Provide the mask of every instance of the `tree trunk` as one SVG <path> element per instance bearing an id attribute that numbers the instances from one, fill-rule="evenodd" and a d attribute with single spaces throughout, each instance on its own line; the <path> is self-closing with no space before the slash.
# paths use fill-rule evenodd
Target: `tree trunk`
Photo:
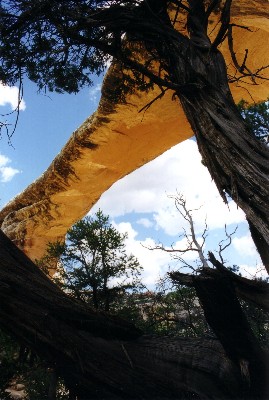
<path id="1" fill-rule="evenodd" d="M 219 261 L 217 260 L 212 252 L 209 252 L 209 260 L 216 269 L 208 268 L 204 269 L 204 274 L 215 277 L 224 277 L 228 278 L 233 285 L 235 290 L 238 297 L 246 301 L 251 302 L 256 306 L 261 308 L 269 313 L 269 283 L 264 281 L 256 280 L 251 280 L 244 277 L 240 276 L 229 270 Z"/>
<path id="2" fill-rule="evenodd" d="M 58 378 L 57 373 L 55 369 L 56 368 L 51 368 L 50 371 L 50 376 L 48 392 L 48 400 L 56 400 L 57 392 L 57 384 Z"/>
<path id="3" fill-rule="evenodd" d="M 223 199 L 227 202 L 226 195 L 230 196 L 240 207 L 245 212 L 247 219 L 259 234 L 253 237 L 265 266 L 269 273 L 269 260 L 268 256 L 269 240 L 269 209 L 268 205 L 269 191 L 269 149 L 255 138 L 247 129 L 229 91 L 226 70 L 223 59 L 220 53 L 216 51 L 209 55 L 203 54 L 203 58 L 207 58 L 207 79 L 208 83 L 198 89 L 185 90 L 179 95 L 186 114 L 196 136 L 199 149 L 203 159 Z"/>
<path id="4" fill-rule="evenodd" d="M 233 286 L 226 277 L 201 280 L 195 280 L 194 285 L 198 296 L 203 307 L 206 319 L 222 344 L 230 359 L 234 361 L 240 369 L 243 381 L 242 392 L 243 398 L 259 399 L 265 398 L 268 393 L 268 385 L 267 381 L 268 373 L 268 356 L 259 344 L 253 333 L 237 299 Z"/>
<path id="5" fill-rule="evenodd" d="M 227 70 L 223 56 L 215 46 L 211 44 L 207 34 L 207 21 L 209 17 L 205 13 L 202 1 L 188 0 L 190 10 L 188 18 L 189 39 L 179 34 L 177 38 L 170 37 L 159 51 L 160 59 L 165 59 L 168 73 L 172 82 L 179 86 L 177 93 L 189 122 L 195 134 L 203 162 L 207 167 L 224 201 L 228 203 L 227 196 L 232 198 L 245 213 L 250 224 L 252 236 L 265 266 L 269 273 L 269 209 L 268 205 L 269 191 L 269 148 L 250 133 L 234 102 L 228 85 Z M 228 22 L 229 12 L 226 17 Z"/>
<path id="6" fill-rule="evenodd" d="M 205 267 L 199 275 L 188 275 L 177 272 L 169 274 L 174 283 L 186 285 L 195 288 L 196 292 L 204 311 L 206 320 L 220 341 L 228 356 L 240 369 L 243 382 L 242 387 L 242 398 L 254 400 L 268 397 L 269 391 L 268 383 L 267 379 L 269 370 L 269 363 L 268 352 L 263 349 L 254 335 L 237 299 L 234 283 L 230 276 L 215 270 L 210 273 L 209 269 Z"/>
<path id="7" fill-rule="evenodd" d="M 88 309 L 84 304 L 72 300 L 63 293 L 0 231 L 0 325 L 22 343 L 30 347 L 51 364 L 55 363 L 57 370 L 65 379 L 68 386 L 77 392 L 80 399 L 187 399 L 189 394 L 192 399 L 240 399 L 244 383 L 238 366 L 228 358 L 217 339 L 177 339 L 162 337 L 142 336 L 140 331 L 131 325 L 117 318 Z"/>
<path id="8" fill-rule="evenodd" d="M 27 346 L 56 366 L 70 387 L 83 399 L 185 399 L 190 391 L 204 399 L 267 399 L 268 395 L 265 380 L 267 362 L 264 353 L 257 343 L 242 314 L 233 289 L 228 279 L 217 279 L 195 280 L 195 286 L 205 310 L 205 314 L 220 341 L 213 339 L 179 339 L 143 336 L 135 327 L 117 318 L 90 310 L 86 306 L 67 297 L 21 252 L 0 232 L 0 325 Z M 164 43 L 158 38 L 161 50 L 160 59 L 165 59 L 171 80 L 180 87 L 177 92 L 189 121 L 195 133 L 200 152 L 225 202 L 227 194 L 232 197 L 245 212 L 250 223 L 253 236 L 265 265 L 269 268 L 268 252 L 269 240 L 268 180 L 269 164 L 269 150 L 250 135 L 234 103 L 228 87 L 226 66 L 220 52 L 211 47 L 205 32 L 203 1 L 188 0 L 190 10 L 188 24 L 190 37 L 178 40 L 176 32 Z M 159 26 L 169 22 L 169 18 L 159 19 L 160 13 L 166 14 L 167 0 L 154 1 L 150 0 L 150 14 Z"/>

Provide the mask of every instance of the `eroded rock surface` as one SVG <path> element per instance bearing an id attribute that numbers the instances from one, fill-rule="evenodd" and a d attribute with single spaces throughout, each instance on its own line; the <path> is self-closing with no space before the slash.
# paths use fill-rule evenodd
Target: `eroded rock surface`
<path id="1" fill-rule="evenodd" d="M 68 142 L 43 175 L 3 208 L 0 213 L 0 223 L 3 231 L 33 259 L 41 258 L 48 242 L 63 238 L 67 230 L 72 224 L 85 215 L 102 194 L 116 181 L 160 155 L 174 145 L 192 136 L 192 131 L 177 100 L 172 100 L 172 93 L 167 92 L 163 98 L 157 101 L 144 113 L 139 113 L 140 109 L 152 100 L 158 92 L 128 95 L 125 104 L 117 104 L 113 98 L 113 91 L 118 79 L 118 72 L 115 66 L 110 68 L 103 85 L 102 97 L 97 111 L 84 122 L 71 136 Z M 268 44 L 269 40 L 269 4 L 267 0 L 234 1 L 232 11 L 233 23 L 250 27 L 252 31 L 234 27 L 234 45 L 237 58 L 243 62 L 246 47 L 249 53 L 247 66 L 254 71 L 269 64 Z M 257 80 L 258 85 L 251 84 L 251 78 L 230 85 L 236 102 L 243 98 L 249 101 L 261 101 L 267 99 L 269 92 L 269 81 Z M 226 60 L 229 75 L 234 76 L 235 72 L 228 49 L 227 43 L 223 43 L 221 48 Z M 269 71 L 265 68 L 262 72 L 263 76 L 269 78 Z"/>

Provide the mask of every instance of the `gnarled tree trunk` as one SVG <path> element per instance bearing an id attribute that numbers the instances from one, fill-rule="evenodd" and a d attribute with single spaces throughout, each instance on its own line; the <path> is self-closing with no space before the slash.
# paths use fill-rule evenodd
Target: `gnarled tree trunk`
<path id="1" fill-rule="evenodd" d="M 259 343 L 253 333 L 245 315 L 242 310 L 238 300 L 237 295 L 247 286 L 250 292 L 259 293 L 263 296 L 268 294 L 269 285 L 263 282 L 257 283 L 243 279 L 231 273 L 215 259 L 214 255 L 210 252 L 210 259 L 215 265 L 219 264 L 216 270 L 209 268 L 203 268 L 199 275 L 188 275 L 177 272 L 171 273 L 170 275 L 174 283 L 186 285 L 195 288 L 196 292 L 204 311 L 206 320 L 220 341 L 230 359 L 238 366 L 243 380 L 241 395 L 242 399 L 262 399 L 268 397 L 269 391 L 268 379 L 269 363 L 268 352 Z M 256 302 L 255 296 L 250 295 L 249 300 Z M 245 297 L 245 291 L 243 290 L 243 294 Z M 267 306 L 266 300 L 264 305 Z"/>
<path id="2" fill-rule="evenodd" d="M 229 91 L 226 72 L 224 62 L 220 53 L 210 55 L 211 68 L 208 68 L 208 84 L 202 88 L 191 92 L 186 91 L 180 95 L 181 101 L 189 121 L 196 135 L 198 146 L 204 162 L 208 169 L 222 197 L 226 202 L 226 195 L 230 196 L 240 207 L 245 213 L 252 228 L 251 233 L 265 267 L 269 273 L 269 209 L 268 205 L 269 191 L 269 150 L 264 144 L 259 142 L 247 129 Z"/>
<path id="3" fill-rule="evenodd" d="M 93 311 L 66 296 L 0 231 L 0 326 L 12 334 L 21 342 L 30 347 L 57 367 L 58 372 L 65 378 L 68 385 L 79 394 L 81 399 L 186 399 L 188 391 L 193 393 L 192 398 L 211 399 L 240 399 L 244 385 L 244 378 L 235 362 L 230 359 L 217 339 L 177 339 L 162 337 L 143 336 L 135 327 L 115 317 Z"/>
<path id="4" fill-rule="evenodd" d="M 195 287 L 205 309 L 205 315 L 219 339 L 192 340 L 146 337 L 133 327 L 116 318 L 91 311 L 66 296 L 28 259 L 0 232 L 0 325 L 42 356 L 54 363 L 69 385 L 84 399 L 177 399 L 186 397 L 186 391 L 194 392 L 202 398 L 209 399 L 267 399 L 268 395 L 265 379 L 267 364 L 266 356 L 256 341 L 238 305 L 234 290 L 228 279 L 212 279 L 195 282 Z M 149 45 L 149 50 L 154 45 L 165 63 L 172 83 L 195 133 L 201 154 L 223 198 L 228 193 L 245 212 L 250 223 L 253 236 L 265 265 L 269 268 L 268 256 L 269 236 L 268 184 L 269 160 L 269 150 L 249 134 L 229 92 L 225 63 L 219 51 L 211 45 L 206 34 L 206 19 L 202 0 L 189 0 L 187 10 L 189 14 L 188 23 L 190 38 L 178 34 L 170 24 L 167 12 L 168 2 L 164 0 L 148 0 L 145 4 L 145 9 L 150 11 L 141 23 L 142 13 L 137 20 L 138 33 L 132 20 L 133 12 L 123 18 L 123 31 L 134 35 L 134 41 L 142 40 Z M 128 60 L 127 66 L 136 68 L 135 60 Z M 103 24 L 113 26 L 106 16 Z M 211 5 L 217 6 L 218 2 L 212 1 Z M 153 25 L 148 23 L 151 17 Z"/>
<path id="5" fill-rule="evenodd" d="M 188 25 L 190 38 L 182 37 L 167 39 L 165 51 L 161 50 L 161 56 L 167 60 L 168 70 L 173 82 L 180 86 L 176 91 L 188 119 L 195 134 L 201 155 L 224 201 L 227 202 L 226 196 L 230 196 L 244 211 L 249 222 L 253 238 L 265 266 L 269 273 L 269 209 L 268 205 L 269 191 L 269 148 L 258 140 L 248 130 L 234 102 L 228 85 L 227 70 L 223 56 L 215 44 L 210 43 L 207 33 L 208 18 L 201 1 L 189 0 L 190 11 L 188 15 Z M 227 20 L 223 36 L 229 25 Z M 224 18 L 229 19 L 229 10 Z M 232 2 L 227 0 L 226 4 Z"/>

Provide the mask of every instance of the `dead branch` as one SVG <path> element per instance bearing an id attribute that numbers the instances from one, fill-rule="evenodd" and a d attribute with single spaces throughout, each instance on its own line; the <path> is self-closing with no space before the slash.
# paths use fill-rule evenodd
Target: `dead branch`
<path id="1" fill-rule="evenodd" d="M 247 301 L 251 301 L 257 306 L 269 311 L 269 285 L 266 281 L 251 280 L 241 276 L 236 275 L 235 273 L 229 270 L 219 261 L 216 258 L 212 252 L 208 252 L 209 260 L 216 269 L 214 270 L 210 268 L 204 272 L 207 276 L 220 275 L 228 277 L 233 283 L 238 296 Z"/>
<path id="2" fill-rule="evenodd" d="M 215 49 L 224 41 L 225 37 L 226 37 L 230 22 L 230 12 L 232 1 L 233 0 L 226 0 L 223 8 L 221 14 L 220 21 L 221 25 L 217 35 L 213 43 L 212 44 L 212 48 L 216 48 Z"/>
<path id="3" fill-rule="evenodd" d="M 232 233 L 228 233 L 226 223 L 225 226 L 225 230 L 226 238 L 220 241 L 219 245 L 219 249 L 218 253 L 221 260 L 222 264 L 224 264 L 224 260 L 222 256 L 223 251 L 227 249 L 231 244 L 232 240 L 232 236 L 234 235 L 237 230 L 238 227 L 236 225 L 236 227 Z"/>

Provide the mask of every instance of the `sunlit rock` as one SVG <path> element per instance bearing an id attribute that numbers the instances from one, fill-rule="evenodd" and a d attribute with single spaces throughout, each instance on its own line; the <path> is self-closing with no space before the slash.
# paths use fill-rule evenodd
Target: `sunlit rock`
<path id="1" fill-rule="evenodd" d="M 33 259 L 41 258 L 48 242 L 63 238 L 67 230 L 72 224 L 85 215 L 102 194 L 116 181 L 157 157 L 176 144 L 192 136 L 192 132 L 178 101 L 172 99 L 172 93 L 167 92 L 163 98 L 155 101 L 146 112 L 138 112 L 158 95 L 158 90 L 147 94 L 133 94 L 128 96 L 125 104 L 118 104 L 112 96 L 118 81 L 118 72 L 116 67 L 111 67 L 104 81 L 101 100 L 97 111 L 91 116 L 73 133 L 65 146 L 42 176 L 4 207 L 0 213 L 0 222 L 5 233 Z M 269 55 L 267 49 L 269 41 L 269 4 L 267 0 L 256 1 L 233 1 L 232 20 L 234 24 L 247 26 L 249 30 L 237 27 L 233 27 L 234 49 L 238 61 L 242 63 L 248 48 L 247 65 L 251 72 L 269 65 Z M 236 103 L 243 98 L 249 101 L 261 101 L 267 99 L 269 92 L 269 81 L 257 78 L 255 86 L 249 77 L 230 84 Z M 226 60 L 229 76 L 237 78 L 226 41 L 221 48 Z M 263 78 L 269 77 L 268 68 L 260 71 Z M 212 37 L 215 33 L 216 20 L 212 20 Z"/>

